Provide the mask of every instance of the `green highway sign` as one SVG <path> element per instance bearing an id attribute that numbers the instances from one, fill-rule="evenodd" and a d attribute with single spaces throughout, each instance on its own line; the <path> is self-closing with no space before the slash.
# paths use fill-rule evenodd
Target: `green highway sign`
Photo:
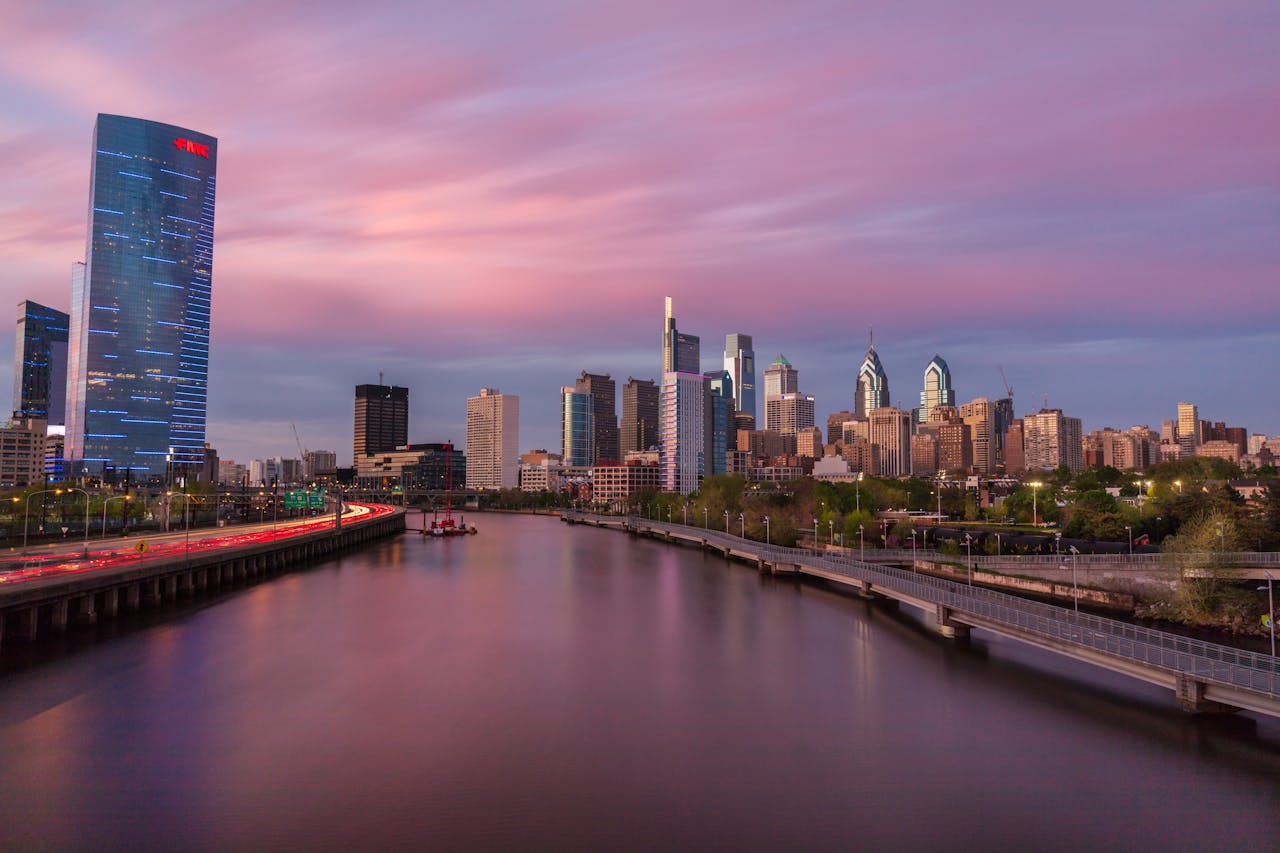
<path id="1" fill-rule="evenodd" d="M 310 490 L 304 489 L 287 490 L 284 495 L 284 509 L 324 509 L 326 490 L 322 489 Z"/>

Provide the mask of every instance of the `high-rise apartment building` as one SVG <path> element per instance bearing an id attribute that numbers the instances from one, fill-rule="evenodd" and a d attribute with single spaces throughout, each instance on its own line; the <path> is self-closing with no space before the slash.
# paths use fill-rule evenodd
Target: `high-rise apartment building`
<path id="1" fill-rule="evenodd" d="M 75 266 L 69 325 L 66 409 L 68 467 L 116 479 L 166 475 L 170 465 L 196 469 L 203 463 L 205 443 L 217 141 L 213 136 L 161 123 L 113 115 L 98 115 L 94 133 L 88 239 L 84 266 Z"/>
<path id="2" fill-rule="evenodd" d="M 1195 455 L 1200 436 L 1200 423 L 1197 406 L 1191 403 L 1179 402 L 1177 408 L 1176 436 L 1183 458 Z"/>
<path id="3" fill-rule="evenodd" d="M 513 489 L 518 486 L 519 460 L 518 440 L 519 396 L 501 394 L 498 389 L 482 388 L 477 396 L 467 398 L 466 427 L 466 484 L 468 488 L 495 489 Z"/>
<path id="4" fill-rule="evenodd" d="M 408 444 L 408 388 L 375 384 L 363 384 L 355 386 L 354 429 L 354 459 L 357 466 L 364 454 L 385 452 Z"/>
<path id="5" fill-rule="evenodd" d="M 1004 455 L 1005 469 L 1007 473 L 1013 473 L 1020 472 L 1026 469 L 1025 458 L 1025 443 L 1024 420 L 1020 418 L 1013 418 L 1010 423 L 1004 437 Z"/>
<path id="6" fill-rule="evenodd" d="M 894 407 L 885 406 L 872 410 L 869 417 L 870 441 L 879 448 L 879 475 L 889 477 L 903 476 L 910 473 L 911 449 L 911 418 L 910 413 Z"/>
<path id="7" fill-rule="evenodd" d="M 843 424 L 855 417 L 854 412 L 844 411 L 840 411 L 828 415 L 827 420 L 826 443 L 833 444 L 843 439 Z"/>
<path id="8" fill-rule="evenodd" d="M 309 482 L 321 479 L 333 477 L 336 473 L 337 465 L 337 459 L 335 451 L 321 450 L 305 450 L 303 457 L 303 470 L 304 478 Z M 219 482 L 226 482 L 224 479 Z"/>
<path id="9" fill-rule="evenodd" d="M 672 297 L 667 296 L 665 300 L 665 313 L 663 339 L 663 372 L 677 372 L 700 373 L 700 337 L 685 334 L 678 331 L 673 313 Z"/>
<path id="10" fill-rule="evenodd" d="M 609 374 L 595 374 L 584 371 L 574 385 L 577 391 L 591 394 L 593 401 L 593 464 L 621 461 L 619 442 L 619 429 L 616 411 L 616 385 Z"/>
<path id="11" fill-rule="evenodd" d="M 573 467 L 590 467 L 594 462 L 594 400 L 590 392 L 580 391 L 574 386 L 564 386 L 561 390 L 561 428 L 563 465 Z"/>
<path id="12" fill-rule="evenodd" d="M 1006 435 L 1015 416 L 1012 397 L 1004 397 L 994 401 L 993 408 L 993 426 L 992 437 L 994 448 L 995 463 L 998 467 L 1006 463 L 1005 447 L 1006 443 Z"/>
<path id="13" fill-rule="evenodd" d="M 660 424 L 661 438 L 660 477 L 663 491 L 685 494 L 695 491 L 705 471 L 705 417 L 704 406 L 706 395 L 703 375 L 690 373 L 668 372 L 664 374 L 660 398 Z"/>
<path id="14" fill-rule="evenodd" d="M 995 472 L 996 460 L 994 450 L 994 429 L 995 411 L 992 403 L 988 398 L 980 397 L 960 406 L 959 415 L 970 428 L 972 444 L 971 454 L 973 467 L 981 474 L 989 474 Z"/>
<path id="15" fill-rule="evenodd" d="M 749 413 L 754 419 L 756 412 L 756 383 L 753 344 L 752 336 L 740 333 L 726 334 L 724 358 L 724 368 L 733 382 L 735 411 Z"/>
<path id="16" fill-rule="evenodd" d="M 890 407 L 889 387 L 887 375 L 874 348 L 873 339 L 859 369 L 855 397 L 854 413 L 867 418 L 874 409 Z"/>
<path id="17" fill-rule="evenodd" d="M 659 392 L 657 384 L 651 380 L 638 380 L 629 376 L 622 392 L 622 415 L 619 436 L 620 452 L 624 459 L 627 453 L 647 450 L 659 444 Z"/>
<path id="18" fill-rule="evenodd" d="M 926 423 L 929 419 L 929 413 L 932 408 L 939 405 L 955 406 L 955 393 L 952 387 L 951 376 L 948 364 L 936 353 L 925 369 L 923 387 L 920 396 L 920 406 L 916 411 L 916 423 Z"/>
<path id="19" fill-rule="evenodd" d="M 1080 419 L 1064 416 L 1060 409 L 1042 409 L 1039 413 L 1023 416 L 1024 440 L 1024 465 L 1027 470 L 1040 469 L 1055 469 L 1064 465 L 1074 471 L 1083 470 L 1083 454 L 1082 427 Z"/>
<path id="20" fill-rule="evenodd" d="M 65 424 L 65 399 L 67 380 L 67 355 L 69 315 L 27 299 L 18 304 L 14 374 L 14 418 L 38 418 L 52 424 Z"/>

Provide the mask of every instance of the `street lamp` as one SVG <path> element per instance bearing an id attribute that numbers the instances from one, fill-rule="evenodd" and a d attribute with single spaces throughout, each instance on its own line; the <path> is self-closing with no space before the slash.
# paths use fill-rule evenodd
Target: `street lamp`
<path id="1" fill-rule="evenodd" d="M 1001 545 L 1001 533 L 997 532 L 996 531 L 995 536 L 997 540 L 997 557 L 1001 556 L 1002 552 Z"/>
<path id="2" fill-rule="evenodd" d="M 859 527 L 860 562 L 865 562 L 865 554 L 864 531 L 864 525 L 860 524 Z"/>
<path id="3" fill-rule="evenodd" d="M 740 538 L 745 539 L 745 514 L 740 512 L 739 516 L 740 524 Z"/>
<path id="4" fill-rule="evenodd" d="M 1061 554 L 1060 545 L 1062 535 L 1060 531 L 1055 534 L 1055 548 L 1057 557 L 1060 558 Z"/>
<path id="5" fill-rule="evenodd" d="M 829 528 L 830 544 L 834 547 L 834 519 L 829 519 Z"/>
<path id="6" fill-rule="evenodd" d="M 1125 528 L 1127 532 L 1129 550 L 1129 554 L 1132 563 L 1133 557 L 1133 544 L 1132 527 L 1126 524 Z"/>
<path id="7" fill-rule="evenodd" d="M 1038 481 L 1032 481 L 1027 484 L 1033 488 L 1033 527 L 1039 528 L 1037 506 L 1038 488 L 1044 485 Z"/>
<path id="8" fill-rule="evenodd" d="M 967 531 L 965 534 L 964 540 L 966 544 L 967 556 L 968 580 L 968 585 L 972 586 L 973 572 L 972 555 L 971 551 L 972 537 Z"/>
<path id="9" fill-rule="evenodd" d="M 685 503 L 682 508 L 683 512 L 683 523 L 686 527 L 688 524 L 688 520 L 687 516 L 689 507 L 688 503 Z"/>
<path id="10" fill-rule="evenodd" d="M 107 535 L 107 528 L 106 524 L 107 514 L 107 507 L 111 501 L 116 500 L 127 502 L 132 499 L 132 495 L 127 495 L 104 498 L 103 507 L 102 538 L 105 539 Z M 122 520 L 122 532 L 124 528 L 124 523 Z"/>
<path id="11" fill-rule="evenodd" d="M 815 517 L 813 520 L 814 530 L 813 546 L 815 551 L 817 550 L 818 536 L 818 521 Z"/>
<path id="12" fill-rule="evenodd" d="M 704 505 L 704 530 L 709 528 L 709 508 Z"/>
<path id="13" fill-rule="evenodd" d="M 728 510 L 724 511 L 725 526 L 725 530 L 726 534 L 729 534 L 729 516 L 730 514 Z"/>
<path id="14" fill-rule="evenodd" d="M 89 528 L 90 506 L 90 495 L 87 490 L 74 487 L 66 487 L 61 491 L 72 492 L 79 492 L 85 495 L 85 516 L 84 539 L 84 557 L 87 559 L 89 551 Z"/>
<path id="15" fill-rule="evenodd" d="M 916 531 L 913 529 L 911 532 L 912 547 L 913 559 L 913 571 L 917 570 L 916 569 Z"/>
<path id="16" fill-rule="evenodd" d="M 1072 562 L 1073 594 L 1073 605 L 1074 609 L 1078 614 L 1078 603 L 1077 566 L 1079 550 L 1075 545 L 1069 546 L 1069 551 L 1073 557 Z"/>
<path id="17" fill-rule="evenodd" d="M 1270 632 L 1270 640 L 1271 656 L 1276 657 L 1275 623 L 1274 602 L 1272 588 L 1273 576 L 1269 571 L 1264 570 L 1264 575 L 1267 579 L 1268 603 L 1268 614 L 1267 621 Z"/>
<path id="18" fill-rule="evenodd" d="M 61 494 L 62 489 L 47 489 L 30 493 L 26 498 L 26 508 L 24 514 L 23 549 L 22 552 L 25 557 L 27 552 L 27 542 L 30 501 L 33 496 L 49 493 Z M 18 498 L 13 498 L 14 502 L 18 502 Z"/>
<path id="19" fill-rule="evenodd" d="M 1178 490 L 1179 495 L 1183 494 L 1182 493 L 1182 480 L 1175 480 L 1174 483 Z"/>
<path id="20" fill-rule="evenodd" d="M 1220 551 L 1225 551 L 1224 536 L 1223 528 L 1220 523 L 1217 527 L 1217 533 L 1219 537 L 1220 543 Z"/>
<path id="21" fill-rule="evenodd" d="M 771 544 L 770 533 L 770 519 L 767 514 L 763 519 L 766 530 L 766 545 Z"/>

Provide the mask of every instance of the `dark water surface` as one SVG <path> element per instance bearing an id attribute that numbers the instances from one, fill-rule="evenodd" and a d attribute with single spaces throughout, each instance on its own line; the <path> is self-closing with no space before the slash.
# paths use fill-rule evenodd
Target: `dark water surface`
<path id="1" fill-rule="evenodd" d="M 1030 849 L 1260 849 L 1280 843 L 1280 723 L 1247 715 L 1205 720 L 1178 713 L 1170 693 L 977 633 L 969 644 L 945 642 L 902 613 L 800 582 L 772 580 L 713 556 L 539 517 L 474 515 L 482 534 L 459 541 L 425 542 L 411 535 L 175 613 L 160 625 L 115 636 L 0 676 L 0 848 L 344 849 Z"/>

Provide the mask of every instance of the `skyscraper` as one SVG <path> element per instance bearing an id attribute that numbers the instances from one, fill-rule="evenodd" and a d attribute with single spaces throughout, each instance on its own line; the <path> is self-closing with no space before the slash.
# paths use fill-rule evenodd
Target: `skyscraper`
<path id="1" fill-rule="evenodd" d="M 881 407 L 871 411 L 869 418 L 870 442 L 879 448 L 879 475 L 889 477 L 902 476 L 911 473 L 911 418 L 908 412 L 892 407 Z"/>
<path id="2" fill-rule="evenodd" d="M 16 353 L 14 369 L 14 417 L 45 420 L 50 424 L 65 424 L 65 399 L 67 374 L 68 314 L 28 300 L 19 303 L 16 336 Z"/>
<path id="3" fill-rule="evenodd" d="M 920 407 L 916 411 L 916 423 L 926 423 L 929 419 L 929 412 L 936 405 L 955 406 L 955 394 L 952 388 L 949 365 L 936 353 L 925 369 L 923 388 L 920 395 Z"/>
<path id="4" fill-rule="evenodd" d="M 798 372 L 783 355 L 779 354 L 777 358 L 767 367 L 764 373 L 764 393 L 766 401 L 771 397 L 779 396 L 783 394 L 798 393 Z M 770 428 L 766 414 L 766 429 Z"/>
<path id="5" fill-rule="evenodd" d="M 737 436 L 734 427 L 734 388 L 732 379 L 728 371 L 723 370 L 704 373 L 706 397 L 704 401 L 704 439 L 705 443 L 704 458 L 704 477 L 726 473 L 726 453 L 731 446 L 730 435 Z M 732 444 L 736 447 L 736 439 Z"/>
<path id="6" fill-rule="evenodd" d="M 705 398 L 704 377 L 699 374 L 668 372 L 664 374 L 660 397 L 660 426 L 661 434 L 660 481 L 663 491 L 685 494 L 695 491 L 705 471 Z"/>
<path id="7" fill-rule="evenodd" d="M 584 371 L 575 384 L 576 390 L 590 394 L 593 400 L 593 457 L 592 464 L 620 461 L 618 420 L 616 414 L 616 385 L 609 374 L 594 374 Z"/>
<path id="8" fill-rule="evenodd" d="M 594 464 L 594 399 L 588 391 L 580 391 L 574 386 L 564 386 L 561 390 L 561 428 L 563 463 L 567 466 L 586 467 Z"/>
<path id="9" fill-rule="evenodd" d="M 1197 405 L 1180 401 L 1177 405 L 1177 417 L 1176 430 L 1177 442 L 1181 449 L 1181 455 L 1185 458 L 1196 454 L 1199 442 L 1200 424 Z"/>
<path id="10" fill-rule="evenodd" d="M 728 372 L 733 383 L 735 411 L 748 413 L 754 418 L 756 414 L 756 388 L 753 343 L 750 335 L 738 333 L 727 334 L 724 355 L 724 370 Z"/>
<path id="11" fill-rule="evenodd" d="M 854 413 L 867 418 L 877 408 L 889 407 L 890 403 L 889 385 L 886 373 L 875 350 L 872 338 L 868 351 L 859 369 L 855 397 Z"/>
<path id="12" fill-rule="evenodd" d="M 700 373 L 700 337 L 685 334 L 678 331 L 673 313 L 672 297 L 667 296 L 665 300 L 665 314 L 663 338 L 663 372 L 677 372 Z"/>
<path id="13" fill-rule="evenodd" d="M 1024 465 L 1027 470 L 1040 469 L 1055 469 L 1064 465 L 1074 471 L 1082 470 L 1083 464 L 1082 425 L 1080 419 L 1064 416 L 1061 409 L 1042 409 L 1039 413 L 1023 416 Z"/>
<path id="14" fill-rule="evenodd" d="M 519 397 L 515 395 L 503 395 L 497 389 L 483 388 L 476 396 L 468 397 L 466 419 L 466 484 L 468 488 L 512 489 L 518 486 L 519 457 L 518 442 Z"/>
<path id="15" fill-rule="evenodd" d="M 959 415 L 970 428 L 972 444 L 972 464 L 979 473 L 989 474 L 995 471 L 994 440 L 994 408 L 989 398 L 979 397 L 959 407 Z"/>
<path id="16" fill-rule="evenodd" d="M 813 396 L 796 392 L 766 397 L 765 429 L 774 430 L 785 435 L 794 435 L 815 426 L 815 401 Z"/>
<path id="17" fill-rule="evenodd" d="M 657 384 L 651 380 L 639 380 L 629 377 L 622 390 L 622 415 L 619 436 L 619 447 L 622 458 L 629 452 L 646 450 L 657 445 L 659 441 L 659 392 Z"/>
<path id="18" fill-rule="evenodd" d="M 99 115 L 94 131 L 89 228 L 85 264 L 73 270 L 66 403 L 68 469 L 94 473 L 132 468 L 134 477 L 165 474 L 168 462 L 196 470 L 204 460 L 217 141 L 214 137 L 162 123 L 111 115 Z"/>
<path id="19" fill-rule="evenodd" d="M 368 384 L 355 386 L 354 439 L 354 457 L 356 466 L 364 454 L 385 452 L 408 444 L 408 389 L 403 387 Z"/>

